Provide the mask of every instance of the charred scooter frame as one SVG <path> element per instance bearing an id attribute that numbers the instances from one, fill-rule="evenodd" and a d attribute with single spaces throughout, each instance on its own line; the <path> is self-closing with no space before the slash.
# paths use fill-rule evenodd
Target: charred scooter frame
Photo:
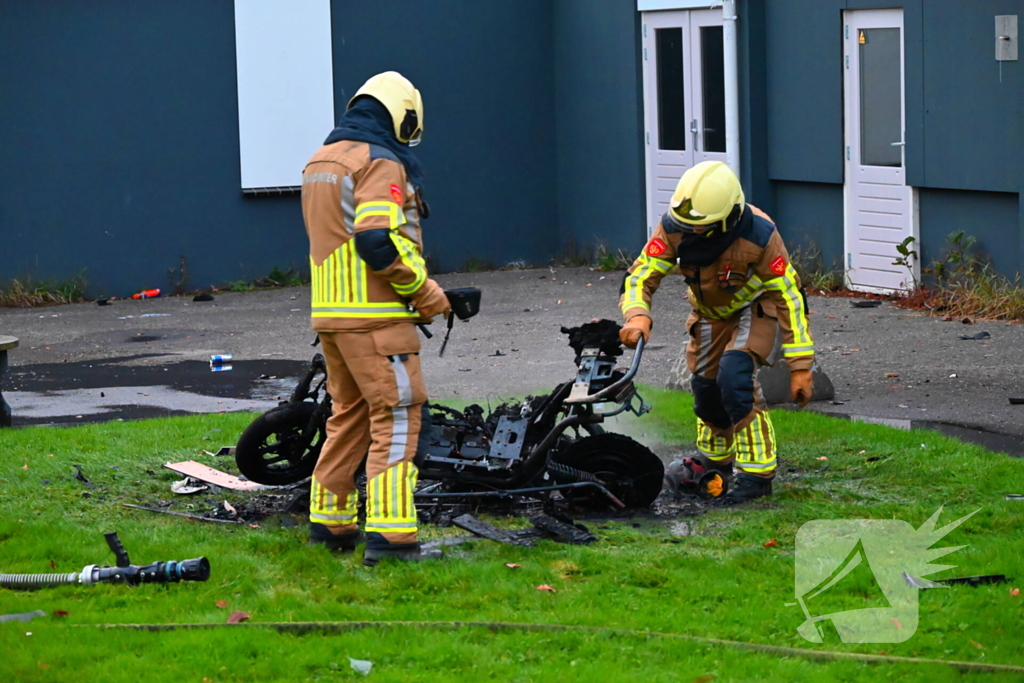
<path id="1" fill-rule="evenodd" d="M 486 415 L 478 404 L 459 410 L 429 404 L 431 430 L 422 435 L 416 460 L 421 482 L 415 495 L 418 502 L 516 497 L 548 498 L 556 491 L 572 505 L 591 508 L 647 508 L 660 493 L 664 475 L 663 462 L 646 447 L 623 435 L 605 432 L 601 425 L 608 418 L 629 411 L 641 416 L 650 409 L 640 397 L 633 382 L 643 355 L 642 339 L 627 370 L 616 369 L 616 357 L 623 352 L 618 341 L 618 324 L 600 320 L 567 331 L 576 354 L 577 377 L 558 385 L 551 393 L 500 405 Z M 326 370 L 322 355 L 317 354 L 289 401 L 261 416 L 243 433 L 236 448 L 236 463 L 248 479 L 267 484 L 291 484 L 311 474 L 326 436 L 325 423 L 331 412 L 330 398 L 325 390 Z"/>

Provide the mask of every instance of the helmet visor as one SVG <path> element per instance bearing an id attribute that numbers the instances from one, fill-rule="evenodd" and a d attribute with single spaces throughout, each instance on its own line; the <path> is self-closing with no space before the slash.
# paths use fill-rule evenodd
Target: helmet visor
<path id="1" fill-rule="evenodd" d="M 724 227 L 724 221 L 718 221 L 708 224 L 700 224 L 688 222 L 680 219 L 675 210 L 669 210 L 668 215 L 674 226 L 684 232 L 694 234 L 708 234 L 720 227 Z"/>

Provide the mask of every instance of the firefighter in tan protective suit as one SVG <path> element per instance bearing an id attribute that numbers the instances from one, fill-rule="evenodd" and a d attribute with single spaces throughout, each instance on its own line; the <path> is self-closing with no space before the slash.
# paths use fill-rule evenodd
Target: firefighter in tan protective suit
<path id="1" fill-rule="evenodd" d="M 327 424 L 327 437 L 313 475 L 310 503 L 310 541 L 344 551 L 354 550 L 360 538 L 357 520 L 358 493 L 353 476 L 367 455 L 366 564 L 372 565 L 385 556 L 412 561 L 440 555 L 419 551 L 413 494 L 418 474 L 413 462 L 427 398 L 419 360 L 420 343 L 416 323 L 429 322 L 433 316 L 450 314 L 450 305 L 440 286 L 427 275 L 419 219 L 427 214 L 420 190 L 422 171 L 410 148 L 419 143 L 423 128 L 423 105 L 419 91 L 396 71 L 373 76 L 356 92 L 339 124 L 303 170 L 302 208 L 310 244 L 313 329 L 319 333 L 328 370 L 328 388 L 335 408 Z"/>
<path id="2" fill-rule="evenodd" d="M 729 481 L 734 463 L 738 471 L 723 500 L 734 504 L 771 494 L 776 468 L 775 435 L 755 374 L 759 367 L 774 362 L 771 356 L 779 327 L 783 333 L 782 353 L 791 371 L 791 398 L 803 407 L 810 401 L 814 350 L 800 284 L 783 241 L 770 217 L 746 202 L 737 177 L 725 163 L 709 161 L 696 165 L 681 176 L 668 210 L 624 280 L 620 304 L 626 322 L 619 334 L 624 344 L 634 348 L 642 335 L 646 342 L 652 328 L 651 301 L 663 277 L 677 264 L 689 287 L 689 298 L 693 308 L 686 325 L 690 336 L 686 352 L 697 419 L 697 457 L 684 461 L 694 480 L 707 473 L 721 473 L 720 484 Z M 709 492 L 715 496 L 722 490 L 716 486 Z"/>

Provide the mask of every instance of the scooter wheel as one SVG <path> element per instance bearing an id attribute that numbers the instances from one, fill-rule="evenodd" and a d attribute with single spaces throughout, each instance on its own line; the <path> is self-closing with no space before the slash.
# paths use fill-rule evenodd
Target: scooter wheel
<path id="1" fill-rule="evenodd" d="M 593 475 L 603 482 L 607 489 L 629 508 L 648 508 L 661 492 L 664 476 L 664 465 L 660 458 L 643 445 L 628 437 L 612 433 L 605 433 L 584 438 L 574 442 L 554 457 L 555 461 L 589 474 Z M 571 502 L 592 507 L 596 505 L 606 507 L 608 502 L 606 497 L 594 491 L 582 490 L 562 493 Z"/>
<path id="2" fill-rule="evenodd" d="M 299 403 L 290 403 L 271 410 L 257 418 L 241 435 L 235 449 L 236 464 L 241 473 L 250 480 L 265 485 L 286 485 L 296 483 L 312 475 L 326 436 L 326 421 L 318 404 L 307 401 Z"/>

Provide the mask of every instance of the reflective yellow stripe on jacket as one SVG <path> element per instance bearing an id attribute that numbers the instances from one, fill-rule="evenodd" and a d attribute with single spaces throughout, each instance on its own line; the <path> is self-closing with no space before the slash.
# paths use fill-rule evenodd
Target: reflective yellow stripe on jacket
<path id="1" fill-rule="evenodd" d="M 416 318 L 418 314 L 410 310 L 404 302 L 373 302 L 368 299 L 368 267 L 356 252 L 354 240 L 349 240 L 329 256 L 322 264 L 318 265 L 310 257 L 312 305 L 312 318 L 359 318 Z"/>
<path id="2" fill-rule="evenodd" d="M 730 304 L 716 307 L 712 310 L 710 309 L 702 308 L 701 312 L 707 317 L 716 318 L 722 320 L 726 320 L 735 313 L 745 307 L 763 292 L 764 286 L 760 278 L 755 275 L 751 275 L 746 284 L 739 290 L 735 294 L 733 299 Z M 707 315 L 710 311 L 711 315 Z"/>
<path id="3" fill-rule="evenodd" d="M 355 218 L 355 225 L 358 225 L 360 221 L 368 217 L 375 216 L 383 216 L 389 218 L 389 227 L 394 230 L 401 226 L 405 221 L 405 216 L 400 206 L 393 202 L 387 201 L 364 202 L 356 207 Z"/>
<path id="4" fill-rule="evenodd" d="M 786 303 L 790 324 L 793 334 L 793 342 L 782 344 L 784 357 L 789 358 L 814 355 L 813 341 L 809 332 L 809 325 L 804 310 L 803 299 L 796 285 L 798 277 L 792 266 L 787 264 L 785 273 L 764 283 L 765 289 L 779 291 Z"/>
<path id="5" fill-rule="evenodd" d="M 635 270 L 626 277 L 624 293 L 621 306 L 621 310 L 624 315 L 630 309 L 639 307 L 650 311 L 650 305 L 644 296 L 646 282 L 652 275 L 656 273 L 662 276 L 668 273 L 674 267 L 671 262 L 649 256 L 644 252 L 639 256 Z"/>
<path id="6" fill-rule="evenodd" d="M 392 283 L 392 287 L 400 296 L 408 298 L 421 288 L 427 278 L 427 272 L 425 262 L 419 252 L 419 248 L 416 243 L 400 234 L 399 230 L 407 221 L 406 214 L 397 203 L 387 201 L 364 202 L 356 208 L 355 219 L 355 225 L 365 218 L 373 216 L 383 216 L 389 219 L 390 236 L 399 254 L 402 264 L 413 273 L 413 281 L 404 284 Z"/>
<path id="7" fill-rule="evenodd" d="M 414 273 L 414 278 L 412 282 L 405 284 L 391 283 L 394 290 L 403 297 L 410 297 L 423 286 L 427 279 L 427 272 L 425 261 L 421 255 L 416 244 L 402 235 L 395 229 L 391 233 L 391 238 L 397 249 L 402 263 Z"/>

